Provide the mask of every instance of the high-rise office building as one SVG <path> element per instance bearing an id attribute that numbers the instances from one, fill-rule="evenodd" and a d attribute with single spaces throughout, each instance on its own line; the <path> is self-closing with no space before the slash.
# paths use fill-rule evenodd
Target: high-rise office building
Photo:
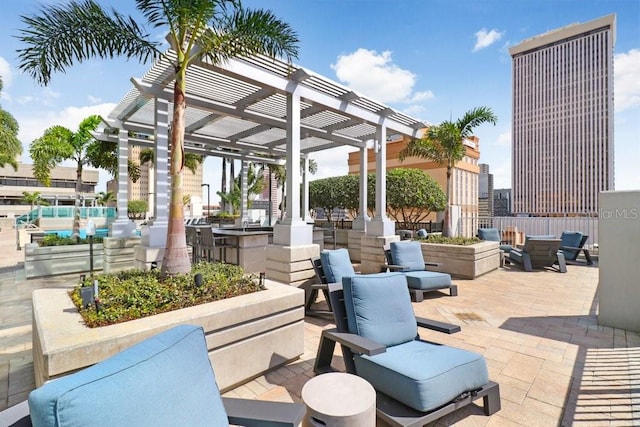
<path id="1" fill-rule="evenodd" d="M 512 60 L 512 144 L 512 208 L 514 214 L 528 214 L 540 216 L 598 215 L 598 192 L 614 189 L 613 90 L 613 54 L 615 38 L 615 15 L 610 15 L 586 23 L 570 25 L 529 39 L 509 49 Z"/>
<path id="2" fill-rule="evenodd" d="M 488 218 L 494 216 L 494 193 L 493 174 L 490 173 L 490 169 L 488 164 L 479 164 L 479 170 L 478 183 L 479 187 L 478 192 L 478 214 L 480 218 Z"/>

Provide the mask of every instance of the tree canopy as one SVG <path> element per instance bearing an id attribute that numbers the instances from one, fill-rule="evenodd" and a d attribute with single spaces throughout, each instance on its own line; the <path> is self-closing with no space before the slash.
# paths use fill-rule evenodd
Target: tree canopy
<path id="1" fill-rule="evenodd" d="M 15 118 L 7 111 L 0 106 L 0 167 L 3 167 L 8 164 L 12 166 L 16 171 L 18 168 L 17 156 L 22 153 L 22 145 L 18 138 L 19 126 Z M 2 76 L 0 76 L 0 95 L 2 91 L 3 85 Z"/>

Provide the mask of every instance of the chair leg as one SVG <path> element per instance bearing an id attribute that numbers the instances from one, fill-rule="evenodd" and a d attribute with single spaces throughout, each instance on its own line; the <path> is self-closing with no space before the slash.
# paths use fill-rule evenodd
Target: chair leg
<path id="1" fill-rule="evenodd" d="M 587 265 L 593 265 L 593 261 L 591 256 L 589 250 L 585 249 L 583 249 L 583 253 L 584 253 Z"/>
<path id="2" fill-rule="evenodd" d="M 531 260 L 531 259 L 528 253 L 523 253 L 523 269 L 528 272 L 534 271 L 533 270 Z"/>
<path id="3" fill-rule="evenodd" d="M 559 270 L 561 273 L 565 273 L 567 272 L 566 263 L 564 255 L 565 254 L 559 253 L 557 255 L 558 267 L 559 265 Z"/>
<path id="4" fill-rule="evenodd" d="M 450 288 L 450 296 L 457 296 L 458 294 L 458 292 L 457 285 L 451 285 Z"/>
<path id="5" fill-rule="evenodd" d="M 311 307 L 311 306 L 315 301 L 317 297 L 318 290 L 316 289 L 311 289 L 309 293 L 309 296 L 305 305 L 305 311 L 308 311 Z"/>
<path id="6" fill-rule="evenodd" d="M 420 290 L 414 289 L 409 289 L 410 294 L 412 302 L 422 302 L 424 298 L 424 292 Z"/>
<path id="7" fill-rule="evenodd" d="M 494 383 L 490 388 L 487 394 L 483 398 L 483 407 L 485 415 L 489 416 L 495 413 L 501 409 L 499 386 L 497 383 Z"/>
<path id="8" fill-rule="evenodd" d="M 332 360 L 335 348 L 336 342 L 326 337 L 324 331 L 321 335 L 319 344 L 314 365 L 314 373 L 319 374 L 334 371 L 333 367 L 331 365 Z"/>

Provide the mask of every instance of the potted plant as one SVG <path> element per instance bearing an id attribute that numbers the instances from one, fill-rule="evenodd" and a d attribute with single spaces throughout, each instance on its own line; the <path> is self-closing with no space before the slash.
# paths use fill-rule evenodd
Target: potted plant
<path id="1" fill-rule="evenodd" d="M 475 237 L 471 238 L 459 237 L 447 237 L 432 234 L 425 238 L 416 238 L 421 242 L 423 257 L 430 262 L 439 263 L 439 267 L 430 267 L 429 270 L 448 273 L 456 277 L 468 279 L 472 279 L 498 268 L 500 264 L 500 257 L 499 242 L 483 241 Z"/>

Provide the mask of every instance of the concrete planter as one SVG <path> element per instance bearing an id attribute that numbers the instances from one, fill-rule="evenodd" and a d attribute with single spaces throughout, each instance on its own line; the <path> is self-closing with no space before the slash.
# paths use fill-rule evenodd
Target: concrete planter
<path id="1" fill-rule="evenodd" d="M 465 246 L 460 245 L 425 243 L 421 243 L 423 256 L 426 261 L 441 263 L 441 267 L 429 267 L 430 270 L 448 273 L 456 277 L 468 279 L 473 279 L 481 275 L 499 268 L 500 260 L 500 251 L 498 242 L 484 241 L 479 243 Z"/>
<path id="2" fill-rule="evenodd" d="M 61 275 L 75 273 L 90 272 L 90 244 L 40 247 L 38 244 L 27 244 L 25 247 L 25 261 L 24 266 L 26 279 L 30 278 L 54 275 Z M 93 244 L 93 270 L 102 270 L 103 266 L 103 244 Z"/>
<path id="3" fill-rule="evenodd" d="M 267 290 L 108 326 L 90 329 L 84 325 L 66 290 L 62 289 L 44 289 L 33 291 L 33 352 L 36 387 L 51 379 L 65 375 L 98 362 L 146 338 L 178 324 L 193 324 L 202 326 L 206 334 L 210 358 L 215 371 L 219 387 L 223 392 L 299 357 L 304 352 L 304 292 L 300 289 L 266 280 Z"/>

